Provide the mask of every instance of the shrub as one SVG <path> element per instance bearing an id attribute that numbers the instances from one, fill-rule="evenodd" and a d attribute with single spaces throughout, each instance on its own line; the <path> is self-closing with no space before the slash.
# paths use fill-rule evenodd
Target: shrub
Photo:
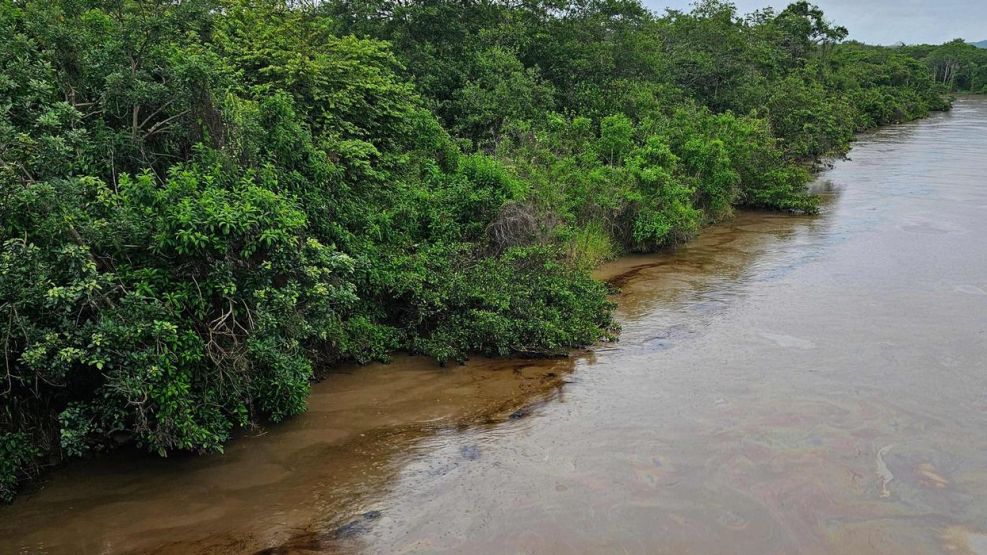
<path id="1" fill-rule="evenodd" d="M 24 477 L 33 472 L 33 465 L 38 453 L 25 433 L 0 433 L 0 501 L 5 502 L 11 501 L 15 495 L 18 482 Z"/>

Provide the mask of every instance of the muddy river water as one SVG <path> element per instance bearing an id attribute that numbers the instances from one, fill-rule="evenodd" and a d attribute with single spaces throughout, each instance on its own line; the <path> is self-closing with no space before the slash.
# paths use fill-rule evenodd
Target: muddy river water
<path id="1" fill-rule="evenodd" d="M 0 512 L 0 553 L 255 553 L 356 552 L 379 553 L 806 553 L 987 553 L 987 99 L 961 99 L 952 112 L 862 136 L 847 159 L 822 175 L 816 185 L 826 198 L 822 215 L 810 218 L 744 213 L 670 254 L 620 259 L 599 272 L 619 285 L 620 340 L 560 361 L 480 360 L 445 370 L 424 359 L 408 358 L 338 373 L 315 387 L 307 415 L 237 440 L 222 455 L 163 461 L 124 453 L 71 465 Z"/>

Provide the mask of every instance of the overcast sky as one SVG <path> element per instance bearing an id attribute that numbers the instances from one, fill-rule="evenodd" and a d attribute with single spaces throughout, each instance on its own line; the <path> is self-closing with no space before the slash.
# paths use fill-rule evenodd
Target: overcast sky
<path id="1" fill-rule="evenodd" d="M 916 43 L 941 43 L 958 37 L 971 41 L 987 40 L 987 0 L 814 0 L 824 11 L 829 19 L 848 28 L 850 32 L 850 38 L 873 44 Z M 734 0 L 740 13 L 747 13 L 770 5 L 779 10 L 788 5 L 788 0 Z M 652 9 L 660 13 L 667 7 L 680 10 L 688 10 L 693 0 L 642 0 Z"/>

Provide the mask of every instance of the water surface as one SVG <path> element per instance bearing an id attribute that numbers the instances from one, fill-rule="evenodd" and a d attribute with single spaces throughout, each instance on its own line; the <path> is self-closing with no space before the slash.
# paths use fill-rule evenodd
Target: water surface
<path id="1" fill-rule="evenodd" d="M 920 553 L 987 554 L 987 99 L 960 99 L 953 112 L 868 134 L 815 185 L 828 197 L 821 216 L 809 218 L 744 213 L 670 254 L 622 259 L 600 271 L 620 286 L 621 341 L 556 361 L 475 361 L 464 367 L 443 369 L 410 357 L 337 375 L 316 386 L 309 413 L 285 425 L 233 442 L 225 456 L 158 461 L 124 453 L 71 466 L 0 512 L 0 552 L 105 553 L 127 552 L 610 553 Z"/>

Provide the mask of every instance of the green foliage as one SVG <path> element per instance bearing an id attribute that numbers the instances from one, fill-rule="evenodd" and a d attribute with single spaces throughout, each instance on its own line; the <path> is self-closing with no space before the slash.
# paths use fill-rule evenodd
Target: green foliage
<path id="1" fill-rule="evenodd" d="M 855 130 L 853 109 L 847 101 L 830 95 L 820 83 L 805 80 L 794 75 L 788 77 L 768 100 L 767 105 L 773 129 L 783 140 L 783 147 L 788 155 L 797 159 L 814 160 L 828 153 L 841 152 L 847 148 Z"/>
<path id="2" fill-rule="evenodd" d="M 16 0 L 0 3 L 0 326 L 5 373 L 0 382 L 0 499 L 10 499 L 18 482 L 45 464 L 132 442 L 154 453 L 219 451 L 234 429 L 302 412 L 312 379 L 341 360 L 384 360 L 397 349 L 457 362 L 472 354 L 551 356 L 616 334 L 605 286 L 589 278 L 589 269 L 624 251 L 651 251 L 681 242 L 740 206 L 811 213 L 818 203 L 806 190 L 810 168 L 820 157 L 844 154 L 854 132 L 948 108 L 944 89 L 984 87 L 983 63 L 960 45 L 896 50 L 841 43 L 847 31 L 827 22 L 819 9 L 805 2 L 740 18 L 731 3 L 705 0 L 688 13 L 652 14 L 635 0 L 537 3 L 393 2 L 389 0 L 336 0 L 313 5 L 279 0 L 192 0 L 175 3 Z"/>
<path id="3" fill-rule="evenodd" d="M 614 239 L 600 221 L 593 221 L 581 227 L 561 229 L 556 237 L 565 250 L 566 259 L 570 261 L 576 268 L 591 270 L 617 257 L 621 252 L 620 247 L 614 243 Z"/>
<path id="4" fill-rule="evenodd" d="M 163 453 L 172 449 L 218 449 L 233 426 L 255 412 L 276 419 L 301 411 L 312 368 L 299 342 L 311 340 L 332 346 L 341 334 L 341 319 L 357 298 L 347 276 L 352 270 L 352 259 L 305 235 L 306 217 L 293 203 L 274 192 L 278 185 L 261 178 L 192 165 L 173 165 L 164 183 L 145 173 L 134 178 L 121 174 L 115 191 L 92 177 L 23 186 L 9 201 L 10 212 L 3 214 L 11 237 L 0 252 L 4 320 L 10 322 L 6 340 L 12 351 L 22 354 L 13 366 L 15 390 L 35 391 L 36 402 L 51 401 L 45 394 L 63 398 L 72 415 L 63 414 L 63 444 L 70 453 L 85 451 L 84 436 L 126 430 L 148 448 Z"/>
<path id="5" fill-rule="evenodd" d="M 468 257 L 432 258 L 436 264 L 429 273 L 440 279 L 426 285 L 430 294 L 417 297 L 411 306 L 416 313 L 417 330 L 410 346 L 413 351 L 431 356 L 440 361 L 465 359 L 469 353 L 503 356 L 513 354 L 536 355 L 563 355 L 574 345 L 587 345 L 605 337 L 614 338 L 616 327 L 611 318 L 612 303 L 607 300 L 605 286 L 589 277 L 587 273 L 565 263 L 554 249 L 545 247 L 510 248 L 501 256 L 472 259 Z"/>
<path id="6" fill-rule="evenodd" d="M 20 480 L 30 473 L 34 460 L 38 455 L 37 450 L 30 441 L 27 435 L 23 433 L 0 433 L 0 501 L 7 502 L 12 500 L 16 492 L 16 488 Z"/>
<path id="7" fill-rule="evenodd" d="M 950 91 L 978 92 L 987 88 L 987 50 L 959 39 L 956 39 L 941 45 L 927 45 L 905 46 L 898 49 L 926 67 L 931 79 Z"/>
<path id="8" fill-rule="evenodd" d="M 553 88 L 541 78 L 535 68 L 525 68 L 513 53 L 503 48 L 495 46 L 478 54 L 463 86 L 454 92 L 449 108 L 450 116 L 454 122 L 453 129 L 458 135 L 469 138 L 482 145 L 498 139 L 505 121 L 537 118 L 552 106 Z"/>

